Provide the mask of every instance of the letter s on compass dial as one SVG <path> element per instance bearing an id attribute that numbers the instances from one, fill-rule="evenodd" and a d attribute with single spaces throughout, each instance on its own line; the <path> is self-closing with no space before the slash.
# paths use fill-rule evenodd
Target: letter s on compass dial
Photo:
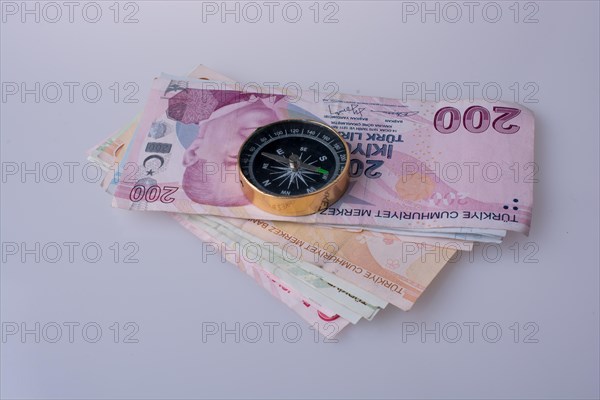
<path id="1" fill-rule="evenodd" d="M 291 119 L 279 121 L 259 128 L 243 143 L 238 156 L 239 171 L 243 192 L 253 204 L 269 213 L 288 216 L 296 216 L 312 214 L 328 207 L 340 198 L 347 188 L 349 179 L 349 147 L 337 131 L 325 124 L 308 120 Z"/>

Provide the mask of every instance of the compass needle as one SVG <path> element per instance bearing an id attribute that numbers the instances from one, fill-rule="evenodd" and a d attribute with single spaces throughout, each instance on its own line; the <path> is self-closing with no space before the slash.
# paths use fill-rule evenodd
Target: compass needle
<path id="1" fill-rule="evenodd" d="M 273 154 L 262 152 L 261 155 L 280 163 L 284 165 L 288 165 L 289 164 L 289 160 L 287 158 Z"/>

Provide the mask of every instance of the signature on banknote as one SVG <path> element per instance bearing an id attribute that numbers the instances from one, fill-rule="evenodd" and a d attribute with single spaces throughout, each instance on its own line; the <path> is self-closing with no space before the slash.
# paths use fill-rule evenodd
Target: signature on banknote
<path id="1" fill-rule="evenodd" d="M 372 112 L 384 114 L 393 115 L 400 118 L 405 117 L 407 117 L 415 115 L 419 113 L 418 111 L 394 111 L 374 110 L 369 110 Z"/>
<path id="2" fill-rule="evenodd" d="M 362 112 L 366 109 L 365 107 L 361 107 L 360 108 L 358 104 L 352 104 L 348 106 L 336 111 L 333 110 L 331 105 L 328 105 L 329 113 L 333 115 L 339 115 L 350 112 L 355 115 L 360 115 L 362 118 Z"/>

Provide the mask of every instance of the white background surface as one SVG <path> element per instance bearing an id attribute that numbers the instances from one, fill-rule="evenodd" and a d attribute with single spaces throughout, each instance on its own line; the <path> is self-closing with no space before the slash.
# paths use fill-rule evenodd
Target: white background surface
<path id="1" fill-rule="evenodd" d="M 1 234 L 3 244 L 80 242 L 71 264 L 66 253 L 55 263 L 3 253 L 1 272 L 1 318 L 4 331 L 15 325 L 31 329 L 54 322 L 63 326 L 63 337 L 51 344 L 52 330 L 36 344 L 34 334 L 6 336 L 1 345 L 1 395 L 6 398 L 193 398 L 205 397 L 382 398 L 599 398 L 599 344 L 598 205 L 599 13 L 598 2 L 497 2 L 502 14 L 495 24 L 495 9 L 476 1 L 473 16 L 460 1 L 462 16 L 439 2 L 439 23 L 433 15 L 421 15 L 422 3 L 350 1 L 320 6 L 319 23 L 314 22 L 313 2 L 298 2 L 303 13 L 299 23 L 286 22 L 280 2 L 270 23 L 267 7 L 258 1 L 264 16 L 253 24 L 254 10 L 240 8 L 239 23 L 233 15 L 206 15 L 200 2 L 141 1 L 120 5 L 119 23 L 114 23 L 113 2 L 99 2 L 103 15 L 98 23 L 87 22 L 81 14 L 86 2 L 77 3 L 71 24 L 66 6 L 59 2 L 63 15 L 56 24 L 44 20 L 55 18 L 54 10 L 40 8 L 40 21 L 7 13 L 4 1 L 1 32 L 1 79 L 4 86 L 1 114 L 1 152 L 3 172 L 15 164 L 22 168 L 75 162 L 73 183 L 64 165 L 58 183 L 19 174 L 2 178 Z M 371 322 L 362 322 L 342 332 L 337 343 L 314 342 L 314 332 L 288 308 L 274 300 L 248 277 L 213 255 L 203 262 L 201 243 L 167 216 L 128 212 L 111 208 L 109 197 L 83 178 L 84 151 L 130 120 L 143 106 L 153 77 L 162 72 L 185 74 L 200 62 L 243 82 L 296 82 L 304 87 L 335 82 L 342 92 L 400 98 L 411 81 L 433 89 L 439 81 L 438 95 L 454 97 L 454 81 L 468 94 L 466 82 L 476 82 L 475 97 L 495 96 L 494 88 L 501 87 L 503 99 L 520 102 L 535 111 L 537 177 L 533 222 L 530 237 L 509 234 L 497 263 L 480 248 L 445 268 L 408 314 L 389 307 Z M 231 330 L 237 324 L 280 322 L 271 344 L 266 329 L 257 344 L 214 336 L 202 343 L 202 322 L 226 323 Z M 7 95 L 6 82 L 25 83 L 30 88 L 56 82 L 64 88 L 62 99 L 52 104 L 53 91 L 24 97 Z M 97 243 L 104 251 L 98 263 L 85 262 L 80 251 L 85 243 Z M 80 330 L 86 323 L 98 323 L 103 334 L 97 343 L 87 343 Z M 80 88 L 92 81 L 104 90 L 95 104 L 85 99 Z M 290 344 L 280 329 L 285 323 L 302 327 L 300 340 Z M 123 246 L 130 241 L 138 245 L 137 263 L 124 263 Z M 123 343 L 126 322 L 137 324 L 136 343 Z M 438 323 L 440 335 L 406 335 L 409 326 L 434 330 Z M 481 327 L 491 322 L 503 330 L 495 344 L 493 328 L 485 336 Z M 124 86 L 130 82 L 140 89 L 126 104 Z M 64 323 L 78 322 L 72 344 Z M 78 82 L 71 103 L 65 82 Z M 122 248 L 116 263 L 109 247 L 115 242 Z M 323 23 L 324 17 L 337 8 L 336 23 Z M 122 23 L 126 14 L 135 11 L 136 23 Z M 462 336 L 453 344 L 456 324 L 462 327 Z M 116 100 L 110 88 L 116 81 L 121 90 Z M 469 341 L 469 322 L 480 324 Z M 114 339 L 114 322 L 120 323 L 118 343 Z M 88 5 L 86 17 L 95 17 Z"/>

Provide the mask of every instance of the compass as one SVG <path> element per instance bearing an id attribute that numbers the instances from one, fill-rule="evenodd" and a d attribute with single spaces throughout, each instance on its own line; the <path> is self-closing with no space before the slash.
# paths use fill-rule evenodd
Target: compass
<path id="1" fill-rule="evenodd" d="M 328 207 L 340 198 L 347 188 L 349 179 L 349 147 L 338 132 L 328 125 L 315 121 L 295 119 L 283 120 L 260 127 L 243 143 L 238 156 L 239 171 L 243 192 L 254 205 L 272 214 L 288 216 L 298 216 L 312 214 Z"/>

